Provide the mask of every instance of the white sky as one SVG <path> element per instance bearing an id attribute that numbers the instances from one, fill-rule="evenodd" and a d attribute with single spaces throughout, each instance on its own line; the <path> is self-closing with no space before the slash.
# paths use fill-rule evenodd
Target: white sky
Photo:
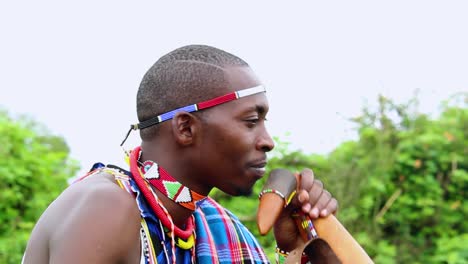
<path id="1" fill-rule="evenodd" d="M 64 136 L 71 148 L 73 157 L 81 162 L 84 169 L 88 169 L 95 160 L 122 165 L 122 153 L 119 146 L 130 124 L 136 121 L 135 96 L 141 78 L 148 68 L 162 55 L 178 47 L 189 44 L 208 44 L 236 54 L 248 62 L 267 86 L 271 109 L 268 126 L 272 135 L 282 136 L 288 131 L 292 133 L 287 139 L 307 152 L 328 153 L 341 142 L 355 136 L 351 123 L 346 119 L 357 115 L 364 104 L 375 104 L 379 93 L 401 102 L 407 101 L 419 89 L 422 112 L 436 113 L 440 102 L 456 92 L 467 91 L 468 77 L 468 1 L 292 1 L 287 4 L 282 1 L 215 1 L 80 1 L 0 1 L 0 106 L 14 113 L 26 113 L 43 123 L 54 133 Z M 138 138 L 135 132 L 126 147 L 138 144 Z"/>

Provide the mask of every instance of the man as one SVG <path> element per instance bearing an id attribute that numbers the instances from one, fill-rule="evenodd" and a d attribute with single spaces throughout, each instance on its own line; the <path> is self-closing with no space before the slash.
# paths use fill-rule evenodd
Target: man
<path id="1" fill-rule="evenodd" d="M 140 130 L 142 145 L 130 153 L 129 159 L 130 171 L 109 166 L 96 169 L 86 178 L 72 185 L 53 202 L 40 218 L 33 231 L 25 253 L 24 263 L 245 263 L 258 263 L 267 262 L 265 255 L 253 236 L 233 215 L 206 195 L 215 187 L 231 195 L 250 195 L 255 182 L 265 174 L 266 153 L 273 149 L 274 144 L 265 127 L 268 104 L 264 88 L 248 64 L 236 56 L 209 46 L 193 45 L 177 49 L 159 59 L 144 76 L 137 95 L 137 112 L 140 123 L 131 127 Z M 275 225 L 275 236 L 280 252 L 289 252 L 303 243 L 294 221 L 290 216 L 292 209 L 298 209 L 314 218 L 336 212 L 337 202 L 323 187 L 320 181 L 314 179 L 312 171 L 306 169 L 301 172 L 300 190 L 296 196 Z"/>

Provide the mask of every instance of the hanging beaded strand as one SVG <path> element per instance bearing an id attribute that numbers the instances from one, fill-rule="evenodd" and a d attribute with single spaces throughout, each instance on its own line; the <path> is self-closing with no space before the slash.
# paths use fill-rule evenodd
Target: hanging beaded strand
<path id="1" fill-rule="evenodd" d="M 171 216 L 151 187 L 148 181 L 145 180 L 142 172 L 138 165 L 141 154 L 141 148 L 138 147 L 130 153 L 129 164 L 130 162 L 130 169 L 134 179 L 141 192 L 159 219 L 160 229 L 163 237 L 161 244 L 167 261 L 170 262 L 170 258 L 168 254 L 169 250 L 167 250 L 165 243 L 165 228 L 169 228 L 169 235 L 171 239 L 171 245 L 172 263 L 176 264 L 176 245 L 183 244 L 181 249 L 188 250 L 192 249 L 190 253 L 193 261 L 194 259 L 195 249 L 194 244 L 195 240 L 194 233 L 194 221 L 193 216 L 188 219 L 186 225 L 186 230 L 183 230 L 175 226 Z M 152 245 L 151 238 L 147 237 L 147 244 Z M 186 242 L 180 239 L 188 240 Z"/>
<path id="2" fill-rule="evenodd" d="M 145 180 L 139 167 L 137 160 L 142 147 L 137 147 L 131 152 L 130 161 L 130 170 L 134 178 L 135 182 L 153 210 L 156 215 L 160 220 L 165 227 L 171 227 L 172 221 L 169 214 L 157 197 L 154 193 L 149 183 Z M 173 233 L 178 237 L 186 240 L 192 235 L 194 228 L 194 224 L 193 219 L 189 218 L 186 223 L 186 228 L 187 229 L 183 230 L 178 227 L 174 225 Z"/>
<path id="3" fill-rule="evenodd" d="M 177 237 L 177 240 L 172 242 L 182 249 L 187 250 L 193 248 L 195 239 L 194 234 L 193 232 L 192 235 L 187 238 L 187 241 L 185 241 L 179 237 Z M 169 213 L 165 207 L 161 202 L 158 197 L 154 192 L 152 188 L 150 188 L 151 192 L 162 209 L 167 216 L 171 224 L 170 233 L 171 238 L 175 240 L 175 235 L 172 235 L 174 228 L 174 226 L 172 218 Z M 160 170 L 162 170 L 162 168 L 160 167 L 155 163 L 151 161 L 147 161 L 143 163 L 139 162 L 138 163 L 142 164 L 142 171 L 145 176 L 148 169 L 156 167 Z M 140 159 L 141 155 L 141 150 L 140 153 L 138 160 Z M 169 174 L 167 174 L 169 177 L 173 179 Z M 164 195 L 165 193 L 164 192 L 160 190 Z M 202 198 L 204 199 L 207 197 L 205 196 Z M 203 199 L 201 199 L 196 200 L 199 201 Z M 148 180 L 149 182 L 148 178 L 144 177 Z M 195 206 L 195 203 L 192 205 Z M 182 187 L 184 187 L 183 184 Z"/>

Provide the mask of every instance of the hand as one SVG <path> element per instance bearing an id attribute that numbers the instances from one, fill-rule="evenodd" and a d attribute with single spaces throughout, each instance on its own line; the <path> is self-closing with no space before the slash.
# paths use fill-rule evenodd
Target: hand
<path id="1" fill-rule="evenodd" d="M 283 250 L 290 251 L 301 246 L 306 242 L 301 237 L 298 229 L 294 220 L 291 216 L 293 211 L 301 210 L 303 212 L 309 215 L 311 219 L 315 219 L 319 217 L 325 217 L 331 214 L 335 214 L 338 207 L 338 203 L 336 199 L 332 197 L 330 193 L 326 190 L 324 190 L 322 182 L 314 178 L 313 170 L 305 169 L 300 173 L 296 173 L 295 175 L 298 181 L 298 187 L 296 195 L 288 206 L 282 212 L 274 226 L 274 232 L 278 247 Z"/>

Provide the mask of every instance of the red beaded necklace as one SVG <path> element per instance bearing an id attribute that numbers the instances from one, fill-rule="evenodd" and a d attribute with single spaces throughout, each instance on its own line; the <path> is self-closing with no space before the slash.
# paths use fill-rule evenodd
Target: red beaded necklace
<path id="1" fill-rule="evenodd" d="M 150 206 L 156 215 L 165 227 L 170 228 L 174 235 L 182 239 L 186 240 L 192 235 L 194 228 L 194 222 L 192 217 L 187 218 L 186 226 L 185 230 L 183 230 L 173 224 L 172 218 L 163 205 L 158 202 L 157 198 L 151 188 L 151 184 L 145 179 L 141 170 L 138 165 L 138 161 L 141 151 L 141 147 L 137 146 L 130 154 L 130 169 L 132 177 Z"/>
<path id="2" fill-rule="evenodd" d="M 148 160 L 143 163 L 139 162 L 142 166 L 141 167 L 144 177 L 149 184 L 154 187 L 158 190 L 166 197 L 167 197 L 179 205 L 184 207 L 192 211 L 196 210 L 197 203 L 204 200 L 207 197 L 198 193 L 190 189 L 179 182 L 173 177 L 169 173 L 156 163 L 150 160 Z"/>

